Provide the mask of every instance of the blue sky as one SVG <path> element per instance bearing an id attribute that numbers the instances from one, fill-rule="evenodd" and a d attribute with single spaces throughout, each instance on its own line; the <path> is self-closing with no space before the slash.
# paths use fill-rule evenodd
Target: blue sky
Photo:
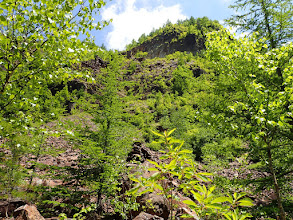
<path id="1" fill-rule="evenodd" d="M 101 21 L 101 18 L 105 20 L 113 19 L 113 22 L 107 27 L 102 30 L 98 31 L 92 33 L 95 38 L 95 41 L 97 45 L 105 44 L 108 49 L 124 50 L 126 44 L 130 43 L 133 39 L 137 39 L 144 33 L 148 34 L 152 29 L 161 27 L 169 19 L 173 24 L 179 19 L 183 20 L 192 16 L 195 18 L 206 16 L 211 19 L 222 21 L 226 18 L 230 17 L 233 13 L 233 10 L 227 7 L 234 1 L 232 0 L 112 0 L 107 2 L 106 6 L 101 9 L 100 16 L 96 19 Z"/>

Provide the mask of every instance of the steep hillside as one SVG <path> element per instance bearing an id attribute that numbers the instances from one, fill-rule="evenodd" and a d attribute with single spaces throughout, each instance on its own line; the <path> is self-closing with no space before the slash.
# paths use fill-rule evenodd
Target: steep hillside
<path id="1" fill-rule="evenodd" d="M 0 130 L 0 219 L 19 216 L 25 218 L 25 213 L 36 209 L 30 206 L 15 209 L 25 204 L 35 204 L 42 215 L 48 219 L 64 219 L 68 218 L 83 219 L 133 219 L 137 220 L 146 219 L 183 219 L 182 215 L 189 214 L 188 219 L 223 219 L 225 215 L 229 219 L 236 215 L 243 219 L 250 218 L 248 213 L 252 214 L 254 219 L 277 218 L 276 194 L 272 188 L 271 176 L 263 152 L 253 148 L 253 143 L 245 136 L 238 136 L 236 130 L 227 122 L 240 115 L 233 115 L 231 103 L 237 103 L 240 96 L 246 97 L 242 90 L 235 93 L 235 89 L 241 82 L 232 84 L 233 80 L 226 78 L 201 51 L 205 49 L 206 33 L 221 29 L 219 23 L 206 18 L 196 19 L 191 18 L 173 25 L 169 23 L 147 36 L 143 36 L 137 41 L 127 47 L 127 52 L 104 51 L 94 45 L 87 47 L 92 52 L 81 62 L 67 67 L 66 72 L 69 76 L 74 72 L 87 72 L 83 77 L 72 77 L 67 80 L 44 80 L 40 91 L 32 94 L 33 87 L 22 92 L 23 97 L 30 97 L 30 104 L 17 111 L 11 107 L 3 115 L 12 117 L 1 121 Z M 292 204 L 292 172 L 287 172 L 292 165 L 285 160 L 277 160 L 276 165 L 282 175 L 282 191 L 284 198 L 284 208 L 289 218 L 293 215 Z M 289 158 L 292 153 L 288 147 L 279 151 Z M 240 105 L 239 110 L 246 112 L 245 105 Z M 223 109 L 227 104 L 227 118 Z M 288 170 L 281 170 L 286 162 Z M 229 136 L 224 132 L 233 129 Z M 244 122 L 251 118 L 249 114 Z"/>

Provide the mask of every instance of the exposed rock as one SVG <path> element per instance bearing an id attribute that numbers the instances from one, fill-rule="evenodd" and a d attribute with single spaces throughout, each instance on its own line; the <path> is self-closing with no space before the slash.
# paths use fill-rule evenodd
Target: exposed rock
<path id="1" fill-rule="evenodd" d="M 31 205 L 25 204 L 27 205 L 22 206 L 18 208 L 14 211 L 15 220 L 45 220 L 45 219 L 39 212 L 36 207 L 37 206 Z"/>
<path id="2" fill-rule="evenodd" d="M 133 145 L 132 151 L 128 154 L 127 161 L 127 162 L 134 161 L 138 161 L 143 162 L 147 160 L 147 159 L 152 160 L 154 160 L 156 154 L 148 148 L 144 146 L 139 142 L 135 142 Z"/>
<path id="3" fill-rule="evenodd" d="M 203 74 L 205 74 L 205 71 L 203 70 L 199 67 L 198 67 L 194 69 L 190 69 L 193 71 L 193 76 L 196 78 Z"/>
<path id="4" fill-rule="evenodd" d="M 152 193 L 148 194 L 144 194 L 140 200 L 138 202 L 143 206 L 147 207 L 146 210 L 147 213 L 161 217 L 166 220 L 168 219 L 170 213 L 170 209 L 168 205 L 168 201 L 161 195 L 159 195 L 156 193 Z"/>
<path id="5" fill-rule="evenodd" d="M 142 212 L 132 220 L 163 220 L 163 218 L 147 213 L 143 212 Z"/>
<path id="6" fill-rule="evenodd" d="M 177 51 L 185 52 L 190 52 L 195 54 L 199 52 L 204 49 L 205 49 L 205 42 L 204 38 L 199 38 L 194 34 L 188 34 L 185 38 L 174 41 L 174 39 L 178 39 L 178 33 L 176 32 L 171 32 L 173 33 L 163 34 L 158 36 L 154 38 L 149 41 L 147 41 L 136 47 L 131 50 L 131 53 L 128 52 L 127 55 L 128 59 L 131 56 L 135 55 L 138 51 L 146 52 L 148 53 L 147 58 L 164 57 L 169 54 L 171 54 Z"/>
<path id="7" fill-rule="evenodd" d="M 95 71 L 95 72 L 100 70 L 102 68 L 106 68 L 108 66 L 109 62 L 105 61 L 98 56 L 95 56 L 95 59 L 90 60 L 88 61 L 84 61 L 81 63 L 81 67 L 85 68 L 89 68 Z"/>

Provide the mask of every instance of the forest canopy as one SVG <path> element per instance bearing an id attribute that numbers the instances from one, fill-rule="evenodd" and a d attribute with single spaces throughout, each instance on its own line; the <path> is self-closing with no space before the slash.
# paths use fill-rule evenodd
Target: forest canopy
<path id="1" fill-rule="evenodd" d="M 6 204 L 35 204 L 44 217 L 64 219 L 97 219 L 101 218 L 120 219 L 133 219 L 139 215 L 152 215 L 152 218 L 174 219 L 186 217 L 197 219 L 291 219 L 293 215 L 292 183 L 293 177 L 293 85 L 292 2 L 288 0 L 235 0 L 231 7 L 238 10 L 238 14 L 227 20 L 227 24 L 248 32 L 248 36 L 236 37 L 216 21 L 206 18 L 190 18 L 173 24 L 169 22 L 126 46 L 129 50 L 165 35 L 174 36 L 165 44 L 171 47 L 174 42 L 180 42 L 191 34 L 205 44 L 200 53 L 180 51 L 149 59 L 146 52 L 140 51 L 133 53 L 109 51 L 96 45 L 91 39 L 91 29 L 101 30 L 111 21 L 95 21 L 93 16 L 105 6 L 105 1 L 2 0 L 0 5 L 0 198 Z M 0 203 L 0 217 L 7 218 L 17 214 L 6 207 L 2 208 Z M 81 35 L 87 36 L 85 40 L 80 40 Z"/>

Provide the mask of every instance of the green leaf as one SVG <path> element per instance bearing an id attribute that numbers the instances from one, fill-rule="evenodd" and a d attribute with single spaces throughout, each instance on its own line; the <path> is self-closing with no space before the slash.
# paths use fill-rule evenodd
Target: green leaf
<path id="1" fill-rule="evenodd" d="M 168 132 L 167 136 L 169 136 L 177 129 L 175 128 L 173 129 L 169 132 Z"/>
<path id="2" fill-rule="evenodd" d="M 181 154 L 192 154 L 192 151 L 190 150 L 184 149 L 186 150 L 182 150 L 178 153 Z"/>
<path id="3" fill-rule="evenodd" d="M 129 179 L 135 182 L 139 183 L 141 182 L 137 179 L 135 178 L 131 178 Z"/>
<path id="4" fill-rule="evenodd" d="M 182 202 L 188 205 L 190 205 L 196 207 L 197 205 L 194 201 L 190 200 L 185 200 Z"/>
<path id="5" fill-rule="evenodd" d="M 200 203 L 204 202 L 203 201 L 203 197 L 204 199 L 203 195 L 200 194 L 192 190 L 191 191 L 195 199 Z"/>
<path id="6" fill-rule="evenodd" d="M 232 206 L 233 203 L 233 199 L 230 195 L 228 198 L 227 196 L 227 202 L 229 202 Z"/>
<path id="7" fill-rule="evenodd" d="M 164 167 L 167 169 L 174 169 L 176 166 L 177 160 L 175 159 L 173 160 L 172 160 L 169 164 Z"/>
<path id="8" fill-rule="evenodd" d="M 281 127 L 285 126 L 283 125 L 285 124 L 281 121 L 278 121 L 278 125 Z"/>
<path id="9" fill-rule="evenodd" d="M 142 186 L 138 186 L 136 187 L 135 187 L 127 191 L 128 196 L 129 195 L 133 194 L 133 195 L 137 193 L 137 192 L 141 187 Z"/>
<path id="10" fill-rule="evenodd" d="M 12 94 L 9 96 L 9 99 L 13 99 L 15 96 L 16 95 Z"/>
<path id="11" fill-rule="evenodd" d="M 148 162 L 149 162 L 157 167 L 161 169 L 163 169 L 163 167 L 156 162 L 154 161 L 148 160 Z"/>
<path id="12" fill-rule="evenodd" d="M 184 214 L 179 217 L 181 218 L 192 218 L 192 216 L 188 214 Z"/>
<path id="13" fill-rule="evenodd" d="M 198 174 L 195 174 L 198 179 L 204 182 L 209 182 L 212 180 L 204 175 L 206 174 L 200 173 L 196 173 Z"/>
<path id="14" fill-rule="evenodd" d="M 211 201 L 212 204 L 217 203 L 223 203 L 229 201 L 229 199 L 230 198 L 226 197 L 222 196 L 224 197 L 219 197 Z"/>
<path id="15" fill-rule="evenodd" d="M 222 205 L 218 204 L 209 204 L 205 205 L 206 208 L 215 209 L 221 209 L 224 207 Z"/>
<path id="16" fill-rule="evenodd" d="M 215 186 L 211 186 L 208 190 L 207 196 L 208 196 L 215 190 Z"/>
<path id="17" fill-rule="evenodd" d="M 175 143 L 181 143 L 183 145 L 184 142 L 182 140 L 176 139 L 172 139 L 170 142 L 170 144 Z"/>
<path id="18" fill-rule="evenodd" d="M 151 132 L 156 135 L 162 137 L 163 137 L 165 136 L 157 132 L 152 130 Z"/>
<path id="19" fill-rule="evenodd" d="M 244 219 L 254 217 L 250 214 L 246 213 L 247 214 L 241 214 L 240 218 L 238 219 L 241 220 L 246 220 Z"/>
<path id="20" fill-rule="evenodd" d="M 155 171 L 159 172 L 159 170 L 155 168 L 152 167 L 147 170 L 149 171 Z"/>
<path id="21" fill-rule="evenodd" d="M 227 220 L 232 220 L 231 216 L 227 213 L 223 213 L 223 214 Z"/>
<path id="22" fill-rule="evenodd" d="M 201 172 L 197 174 L 199 174 L 199 175 L 212 176 L 214 174 L 205 172 Z"/>
<path id="23" fill-rule="evenodd" d="M 162 186 L 158 184 L 154 184 L 155 187 L 161 191 L 165 191 L 164 190 Z"/>
<path id="24" fill-rule="evenodd" d="M 164 155 L 159 158 L 162 160 L 164 160 L 169 158 L 169 156 L 168 155 Z"/>
<path id="25" fill-rule="evenodd" d="M 233 195 L 234 199 L 237 200 L 238 200 L 246 195 L 246 193 L 245 192 L 241 192 L 239 193 L 235 192 Z"/>
<path id="26" fill-rule="evenodd" d="M 253 201 L 249 198 L 244 198 L 238 201 L 240 206 L 242 206 L 249 207 L 254 206 Z"/>
<path id="27" fill-rule="evenodd" d="M 139 195 L 142 195 L 149 192 L 153 192 L 153 189 L 148 188 L 146 189 L 141 192 L 139 192 Z"/>
<path id="28" fill-rule="evenodd" d="M 158 172 L 154 173 L 151 177 L 151 178 L 155 178 L 160 175 L 160 172 Z"/>

